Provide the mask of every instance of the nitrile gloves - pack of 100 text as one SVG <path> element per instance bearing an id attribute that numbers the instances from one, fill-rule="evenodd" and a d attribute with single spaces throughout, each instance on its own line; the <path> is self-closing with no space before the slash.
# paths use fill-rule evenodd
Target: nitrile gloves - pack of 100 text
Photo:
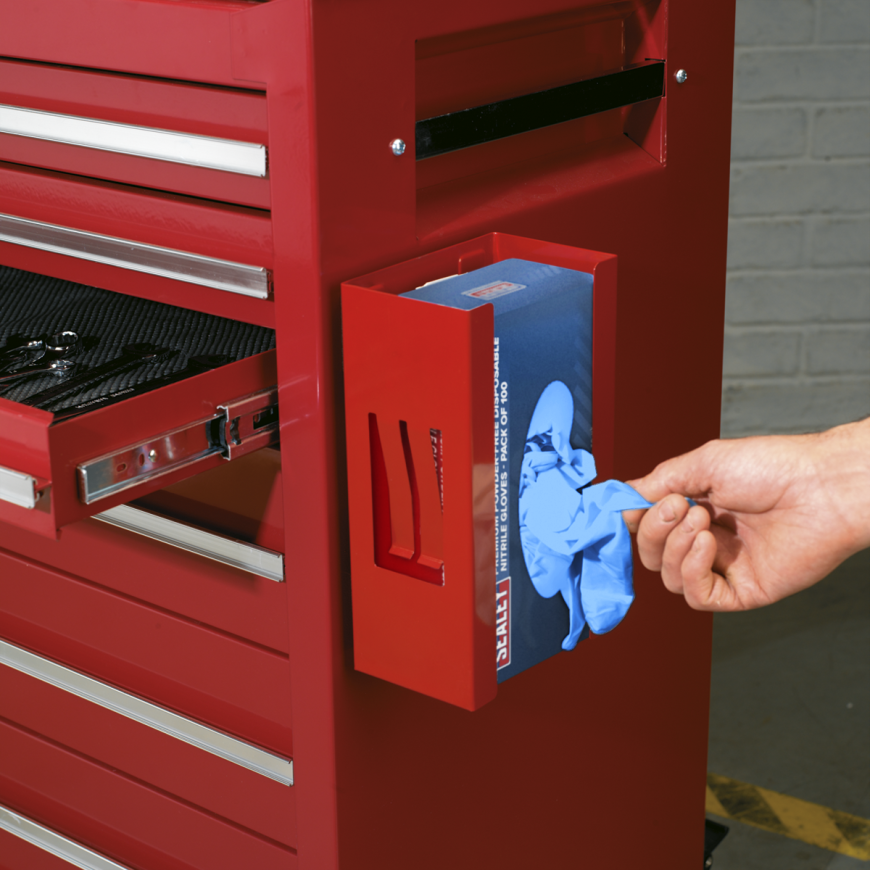
<path id="1" fill-rule="evenodd" d="M 494 398 L 496 549 L 496 665 L 500 682 L 561 651 L 573 649 L 587 634 L 608 632 L 622 620 L 633 600 L 631 542 L 620 511 L 649 505 L 632 489 L 619 481 L 591 484 L 596 475 L 592 453 L 592 391 L 593 275 L 519 259 L 508 259 L 471 272 L 432 283 L 402 295 L 432 303 L 467 310 L 491 303 L 494 309 Z"/>

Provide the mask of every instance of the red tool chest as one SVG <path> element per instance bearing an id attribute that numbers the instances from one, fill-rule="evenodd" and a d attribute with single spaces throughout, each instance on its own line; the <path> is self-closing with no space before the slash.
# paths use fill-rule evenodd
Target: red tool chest
<path id="1" fill-rule="evenodd" d="M 595 272 L 594 449 L 602 477 L 631 478 L 719 433 L 734 4 L 668 0 L 401 3 L 396 0 L 32 0 L 0 4 L 0 266 L 275 330 L 275 348 L 70 419 L 0 397 L 0 869 L 323 870 L 568 867 L 699 868 L 702 857 L 711 624 L 637 567 L 637 599 L 623 625 L 496 686 L 491 439 L 488 417 L 476 417 L 474 398 L 492 391 L 492 322 L 485 308 L 441 321 L 399 313 L 395 294 L 513 256 Z M 396 504 L 377 506 L 370 416 L 398 424 L 454 427 L 464 460 L 445 483 L 463 504 L 439 517 L 432 493 L 416 494 L 415 512 L 430 510 L 428 562 L 410 572 L 375 565 L 377 523 L 405 523 Z M 444 588 L 423 577 L 438 562 L 463 581 Z"/>

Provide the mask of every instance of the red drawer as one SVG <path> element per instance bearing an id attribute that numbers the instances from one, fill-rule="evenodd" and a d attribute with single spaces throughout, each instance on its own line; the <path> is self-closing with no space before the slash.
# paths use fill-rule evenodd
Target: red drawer
<path id="1" fill-rule="evenodd" d="M 251 867 L 260 870 L 293 870 L 297 865 L 294 851 L 166 795 L 89 758 L 0 720 L 0 804 L 135 870 L 237 870 Z M 31 870 L 26 864 L 14 870 Z"/>
<path id="2" fill-rule="evenodd" d="M 271 272 L 274 258 L 271 221 L 269 212 L 57 172 L 0 162 L 0 264 L 266 326 L 275 326 L 271 294 Z"/>
<path id="3" fill-rule="evenodd" d="M 289 847 L 296 844 L 294 791 L 292 785 L 292 767 L 280 758 L 169 713 L 162 708 L 144 704 L 134 695 L 125 694 L 0 640 L 0 714 L 2 718 L 160 790 Z M 148 718 L 133 719 L 142 710 Z"/>
<path id="4" fill-rule="evenodd" d="M 195 719 L 286 756 L 292 753 L 289 662 L 286 656 L 162 610 L 9 554 L 0 553 L 0 637 Z"/>
<path id="5" fill-rule="evenodd" d="M 496 697 L 496 621 L 493 402 L 493 316 L 491 305 L 465 311 L 396 296 L 429 282 L 515 257 L 594 274 L 593 390 L 594 446 L 599 474 L 605 479 L 612 469 L 615 364 L 616 258 L 609 254 L 493 233 L 343 283 L 342 306 L 355 668 L 473 711 Z M 432 466 L 429 432 L 439 429 L 443 440 L 443 504 L 439 503 L 434 473 L 428 499 L 433 503 L 427 520 L 424 488 L 413 469 Z M 422 543 L 430 520 L 443 551 L 444 583 L 425 582 Z M 399 531 L 405 530 L 411 558 L 375 560 L 376 546 L 391 553 Z M 379 451 L 373 435 L 372 419 L 376 419 Z"/>
<path id="6" fill-rule="evenodd" d="M 283 582 L 234 567 L 93 519 L 67 525 L 55 542 L 7 524 L 0 524 L 0 548 L 47 567 L 52 567 L 159 608 L 282 653 L 289 651 L 287 589 Z M 279 552 L 283 551 L 280 452 L 268 448 L 226 463 L 145 498 L 141 505 L 223 535 Z"/>
<path id="7" fill-rule="evenodd" d="M 267 131 L 266 95 L 262 92 L 135 76 L 24 61 L 0 60 L 0 160 L 263 208 L 270 206 L 266 159 Z"/>
<path id="8" fill-rule="evenodd" d="M 102 859 L 105 870 L 127 870 L 119 865 L 90 850 L 20 815 L 0 807 L 0 870 L 70 870 L 70 861 L 58 855 L 62 854 L 88 860 L 93 864 Z"/>
<path id="9" fill-rule="evenodd" d="M 54 538 L 59 528 L 223 463 L 226 452 L 205 443 L 210 440 L 207 427 L 225 413 L 220 410 L 241 398 L 262 394 L 262 408 L 275 403 L 264 393 L 277 382 L 274 351 L 268 351 L 95 411 L 55 423 L 53 414 L 0 398 L 0 521 Z M 114 479 L 128 478 L 123 489 L 88 494 L 82 480 L 83 469 L 94 459 L 117 455 L 117 462 L 106 460 L 99 466 Z M 198 453 L 200 458 L 188 462 L 182 458 Z"/>

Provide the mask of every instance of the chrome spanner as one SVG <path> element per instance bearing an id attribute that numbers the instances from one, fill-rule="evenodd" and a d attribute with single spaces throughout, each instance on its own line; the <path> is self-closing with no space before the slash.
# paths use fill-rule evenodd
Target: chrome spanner
<path id="1" fill-rule="evenodd" d="M 52 359 L 69 359 L 80 351 L 80 341 L 77 333 L 66 330 L 50 335 L 16 341 L 0 350 L 0 374 L 16 374 L 30 368 L 47 356 Z"/>
<path id="2" fill-rule="evenodd" d="M 26 339 L 19 341 L 12 339 L 9 340 L 4 348 L 0 352 L 0 367 L 5 368 L 15 363 L 28 359 L 30 362 L 42 355 L 44 345 L 42 337 L 34 339 Z"/>
<path id="3" fill-rule="evenodd" d="M 74 358 L 81 351 L 81 344 L 77 334 L 70 331 L 63 331 L 43 339 L 33 340 L 32 344 L 39 340 L 41 346 L 37 348 L 38 354 L 16 368 L 10 369 L 14 361 L 7 364 L 4 374 L 0 375 L 0 385 L 39 375 L 51 373 L 61 375 L 69 372 L 76 364 Z"/>
<path id="4" fill-rule="evenodd" d="M 136 369 L 143 365 L 159 361 L 172 351 L 168 348 L 159 347 L 149 343 L 138 343 L 125 346 L 120 356 L 105 363 L 67 378 L 63 382 L 39 391 L 20 401 L 19 403 L 34 406 L 43 406 L 49 403 L 53 404 L 95 386 L 101 382 Z"/>

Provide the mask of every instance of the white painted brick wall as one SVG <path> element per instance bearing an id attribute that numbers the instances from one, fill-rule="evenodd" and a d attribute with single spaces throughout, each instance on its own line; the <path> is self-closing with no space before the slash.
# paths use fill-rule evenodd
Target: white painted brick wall
<path id="1" fill-rule="evenodd" d="M 870 414 L 870 0 L 737 0 L 734 100 L 722 431 L 723 436 L 817 430 Z"/>

